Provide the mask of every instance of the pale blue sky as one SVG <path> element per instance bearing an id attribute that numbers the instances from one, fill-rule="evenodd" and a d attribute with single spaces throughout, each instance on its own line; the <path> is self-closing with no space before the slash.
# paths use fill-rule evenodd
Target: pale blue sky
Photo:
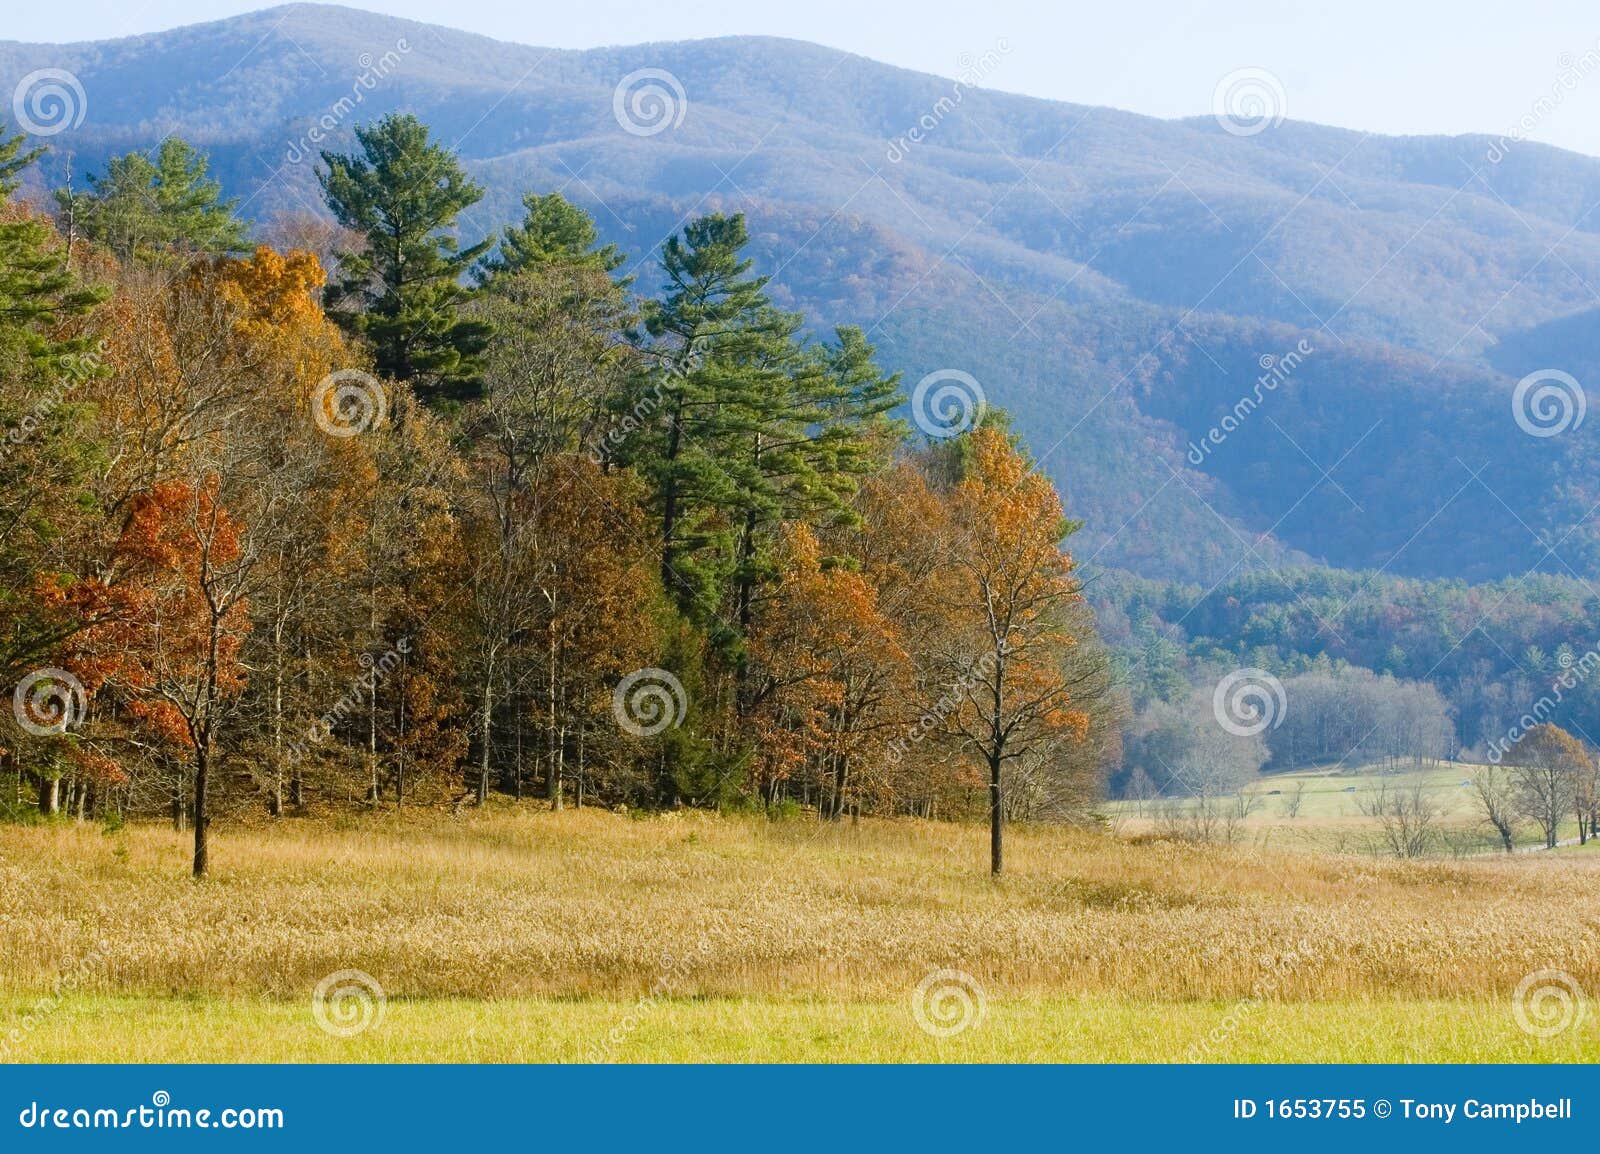
<path id="1" fill-rule="evenodd" d="M 1593 0 L 1430 0 L 1423 4 L 1404 0 L 1245 0 L 1239 2 L 984 0 L 784 0 L 701 0 L 683 5 L 650 0 L 366 0 L 357 6 L 525 43 L 570 48 L 735 34 L 773 34 L 815 41 L 907 67 L 952 76 L 1003 40 L 1009 50 L 982 83 L 991 88 L 1165 116 L 1208 114 L 1219 79 L 1237 69 L 1264 68 L 1280 79 L 1289 117 L 1386 133 L 1511 133 L 1524 117 L 1533 117 L 1529 138 L 1600 156 L 1600 4 Z M 5 39 L 55 41 L 110 37 L 157 30 L 270 6 L 258 0 L 66 0 L 58 4 L 9 4 L 0 32 Z"/>

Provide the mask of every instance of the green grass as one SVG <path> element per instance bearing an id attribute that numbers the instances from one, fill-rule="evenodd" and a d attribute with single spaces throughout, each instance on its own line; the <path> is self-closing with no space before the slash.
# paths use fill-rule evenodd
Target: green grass
<path id="1" fill-rule="evenodd" d="M 1575 1026 L 1543 1041 L 1519 1030 L 1508 1003 L 1489 1001 L 1319 1002 L 1160 1002 L 1103 998 L 990 1000 L 983 1017 L 951 1038 L 934 1038 L 918 1028 L 908 1000 L 867 1002 L 747 999 L 624 1001 L 598 999 L 390 1000 L 377 1024 L 350 1038 L 332 1037 L 316 1025 L 308 1004 L 210 998 L 188 999 L 90 997 L 64 1002 L 13 1050 L 11 1061 L 211 1062 L 524 1062 L 575 1061 L 656 1062 L 1077 1062 L 1292 1061 L 1589 1062 L 1600 1060 L 1600 1016 L 1590 1003 Z"/>

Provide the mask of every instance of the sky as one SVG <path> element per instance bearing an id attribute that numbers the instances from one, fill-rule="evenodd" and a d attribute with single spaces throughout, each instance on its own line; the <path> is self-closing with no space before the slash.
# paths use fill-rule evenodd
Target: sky
<path id="1" fill-rule="evenodd" d="M 813 41 L 909 68 L 954 77 L 968 71 L 973 60 L 999 59 L 981 80 L 984 87 L 1165 117 L 1208 115 L 1242 74 L 1244 94 L 1261 93 L 1290 118 L 1388 134 L 1484 133 L 1537 140 L 1600 157 L 1600 4 L 1593 0 L 1343 0 L 1237 0 L 1230 2 L 1022 0 L 692 0 L 584 0 L 580 3 L 517 0 L 361 0 L 356 6 L 528 44 L 572 48 L 741 34 L 778 35 Z M 69 0 L 59 4 L 11 4 L 0 27 L 0 38 L 27 41 L 101 39 L 154 31 L 272 6 L 259 0 Z"/>

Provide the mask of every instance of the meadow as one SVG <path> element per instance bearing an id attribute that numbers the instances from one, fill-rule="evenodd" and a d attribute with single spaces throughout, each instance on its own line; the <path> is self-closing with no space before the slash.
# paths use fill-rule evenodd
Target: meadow
<path id="1" fill-rule="evenodd" d="M 592 809 L 558 812 L 508 804 L 458 816 L 419 811 L 219 829 L 210 879 L 189 880 L 182 836 L 156 824 L 0 826 L 0 1057 L 13 1061 L 524 1061 L 569 1060 L 1046 1061 L 1322 1060 L 1593 1061 L 1600 1057 L 1600 1017 L 1583 993 L 1600 989 L 1600 855 L 1571 853 L 1407 862 L 1252 845 L 1214 846 L 1056 827 L 1013 827 L 1004 880 L 986 875 L 984 830 L 956 824 L 871 820 L 857 824 L 680 813 L 638 818 Z"/>

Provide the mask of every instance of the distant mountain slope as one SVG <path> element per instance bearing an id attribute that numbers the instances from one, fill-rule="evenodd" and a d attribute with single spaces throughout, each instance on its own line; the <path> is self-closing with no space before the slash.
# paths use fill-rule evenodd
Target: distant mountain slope
<path id="1" fill-rule="evenodd" d="M 0 44 L 0 93 L 37 68 L 67 69 L 83 84 L 84 121 L 50 140 L 80 171 L 174 131 L 209 147 L 219 173 L 254 217 L 316 206 L 314 129 L 347 148 L 351 127 L 397 107 L 415 111 L 458 148 L 491 193 L 465 223 L 480 234 L 509 219 L 524 188 L 560 188 L 593 211 L 603 230 L 632 254 L 648 290 L 651 252 L 687 215 L 715 208 L 746 210 L 778 296 L 823 323 L 860 322 L 910 383 L 940 367 L 972 372 L 990 401 L 1013 409 L 1027 441 L 1089 523 L 1078 549 L 1089 557 L 1151 575 L 1210 582 L 1236 571 L 1307 561 L 1425 575 L 1496 576 L 1532 568 L 1593 572 L 1600 554 L 1588 510 L 1600 497 L 1592 422 L 1547 439 L 1522 433 L 1510 410 L 1513 384 L 1545 348 L 1576 363 L 1598 364 L 1595 327 L 1560 327 L 1596 303 L 1600 268 L 1600 161 L 1523 143 L 1492 164 L 1489 137 L 1390 139 L 1290 122 L 1241 139 L 1208 118 L 1176 122 L 990 92 L 804 43 L 750 37 L 571 52 L 516 45 L 342 8 L 297 5 L 149 36 L 69 46 Z M 624 131 L 613 106 L 619 81 L 641 69 L 663 69 L 683 88 L 682 121 L 648 136 Z M 1190 448 L 1256 389 L 1263 358 L 1281 358 L 1303 341 L 1314 350 L 1198 462 Z M 1004 46 L 994 46 L 975 68 L 1003 84 Z"/>

